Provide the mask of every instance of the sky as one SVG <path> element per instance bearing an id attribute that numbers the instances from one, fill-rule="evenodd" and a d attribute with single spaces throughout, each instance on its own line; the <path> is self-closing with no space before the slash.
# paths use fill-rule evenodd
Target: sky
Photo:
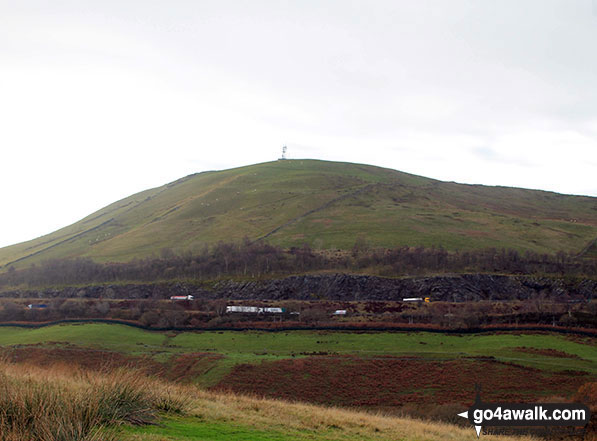
<path id="1" fill-rule="evenodd" d="M 310 158 L 372 164 L 442 180 L 476 184 L 513 186 L 597 197 L 597 1 L 588 0 L 438 0 L 434 1 L 330 0 L 215 1 L 93 0 L 0 0 L 0 247 L 31 239 L 72 223 L 117 200 L 196 172 L 229 168 L 278 159 L 283 145 L 288 145 L 288 158 Z"/>

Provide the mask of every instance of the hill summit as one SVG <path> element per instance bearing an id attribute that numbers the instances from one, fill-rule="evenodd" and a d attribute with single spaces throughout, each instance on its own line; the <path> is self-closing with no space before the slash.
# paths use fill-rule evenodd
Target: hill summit
<path id="1" fill-rule="evenodd" d="M 193 174 L 163 186 L 138 193 L 114 203 L 69 226 L 37 239 L 0 249 L 0 265 L 25 265 L 52 258 L 90 257 L 98 261 L 125 261 L 138 257 L 147 257 L 165 248 L 177 251 L 192 250 L 222 241 L 262 240 L 285 247 L 309 245 L 319 249 L 351 249 L 357 241 L 375 247 L 417 246 L 464 250 L 492 247 L 551 253 L 559 251 L 580 252 L 597 237 L 597 198 L 515 188 L 460 184 L 445 182 L 369 165 L 311 160 L 282 160 L 226 170 Z"/>

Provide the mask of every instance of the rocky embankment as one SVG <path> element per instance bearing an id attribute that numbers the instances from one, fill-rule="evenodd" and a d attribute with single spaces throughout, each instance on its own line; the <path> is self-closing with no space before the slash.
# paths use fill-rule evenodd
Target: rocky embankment
<path id="1" fill-rule="evenodd" d="M 593 298 L 597 293 L 597 281 L 589 279 L 581 280 L 526 276 L 504 276 L 481 274 L 473 274 L 395 279 L 361 275 L 333 274 L 329 275 L 311 275 L 293 276 L 281 279 L 253 281 L 219 281 L 209 286 L 178 282 L 149 284 L 107 285 L 80 287 L 51 288 L 36 290 L 13 290 L 0 293 L 0 297 L 23 298 L 89 298 L 122 299 L 163 299 L 175 295 L 193 295 L 197 299 L 218 299 L 285 300 L 289 299 L 304 300 L 375 301 L 400 300 L 404 297 L 420 297 L 429 296 L 435 301 L 450 301 L 455 302 L 489 300 L 524 300 L 540 296 L 560 301 L 583 300 Z"/>

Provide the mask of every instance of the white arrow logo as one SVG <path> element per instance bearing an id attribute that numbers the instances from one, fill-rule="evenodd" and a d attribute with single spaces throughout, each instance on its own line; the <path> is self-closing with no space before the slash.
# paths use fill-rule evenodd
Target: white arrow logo
<path id="1" fill-rule="evenodd" d="M 481 429 L 482 431 L 482 426 L 477 425 L 473 427 L 475 427 L 476 433 L 478 438 L 480 437 Z M 457 415 L 459 416 L 468 419 L 468 411 L 466 411 L 459 414 Z"/>

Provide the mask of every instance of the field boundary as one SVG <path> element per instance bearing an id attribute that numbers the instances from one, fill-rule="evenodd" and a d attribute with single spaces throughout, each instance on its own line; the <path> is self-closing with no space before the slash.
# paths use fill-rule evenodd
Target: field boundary
<path id="1" fill-rule="evenodd" d="M 429 327 L 417 325 L 409 326 L 405 325 L 395 326 L 367 326 L 349 325 L 327 326 L 287 326 L 265 327 L 254 326 L 232 327 L 148 327 L 136 322 L 114 319 L 65 319 L 46 322 L 0 322 L 0 327 L 40 328 L 64 324 L 82 324 L 95 323 L 124 325 L 148 331 L 156 331 L 160 332 L 167 331 L 185 332 L 200 331 L 208 332 L 213 331 L 250 331 L 273 332 L 298 331 L 338 331 L 361 332 L 425 332 L 451 334 L 480 334 L 498 332 L 547 332 L 597 337 L 597 330 L 590 329 L 566 328 L 557 326 L 541 325 L 517 326 L 489 326 L 473 328 L 451 328 Z"/>
<path id="2" fill-rule="evenodd" d="M 355 196 L 374 187 L 374 186 L 378 184 L 369 184 L 355 190 L 345 194 L 333 198 L 320 206 L 310 210 L 296 217 L 291 219 L 280 225 L 264 235 L 263 235 L 254 240 L 257 242 L 263 240 L 276 233 L 280 230 L 301 220 L 317 212 L 324 210 L 328 208 L 333 204 L 339 202 L 352 196 Z"/>
<path id="3" fill-rule="evenodd" d="M 50 245 L 49 246 L 36 251 L 32 253 L 18 258 L 1 266 L 0 268 L 7 268 L 12 265 L 21 261 L 37 255 L 67 242 L 75 239 L 87 233 L 91 232 L 104 226 L 113 221 L 114 221 L 114 217 L 89 229 L 82 231 Z"/>
<path id="4" fill-rule="evenodd" d="M 584 256 L 593 246 L 597 246 L 597 238 L 595 238 L 588 243 L 575 257 L 576 258 L 580 258 Z"/>

